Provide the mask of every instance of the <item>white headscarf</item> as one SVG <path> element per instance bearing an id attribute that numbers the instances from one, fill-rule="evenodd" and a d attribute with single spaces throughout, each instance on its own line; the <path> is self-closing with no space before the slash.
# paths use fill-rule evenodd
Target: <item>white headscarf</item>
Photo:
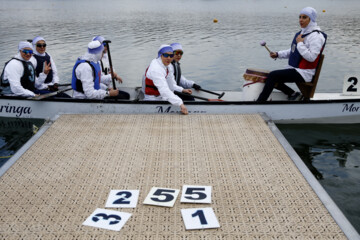
<path id="1" fill-rule="evenodd" d="M 81 59 L 90 61 L 95 63 L 101 60 L 104 48 L 104 46 L 97 40 L 95 41 L 91 41 L 88 45 L 88 50 L 82 58 L 81 56 Z"/>
<path id="2" fill-rule="evenodd" d="M 300 14 L 303 14 L 309 17 L 311 21 L 309 23 L 305 28 L 301 28 L 301 34 L 305 34 L 310 32 L 316 29 L 319 30 L 320 30 L 316 22 L 317 14 L 316 10 L 314 8 L 310 7 L 306 7 L 300 11 Z"/>
<path id="3" fill-rule="evenodd" d="M 45 53 L 41 54 L 37 52 L 36 47 L 37 42 L 41 41 L 41 40 L 45 42 L 46 42 L 44 38 L 40 36 L 36 36 L 32 41 L 33 49 L 34 49 L 34 53 L 37 55 L 45 56 Z"/>

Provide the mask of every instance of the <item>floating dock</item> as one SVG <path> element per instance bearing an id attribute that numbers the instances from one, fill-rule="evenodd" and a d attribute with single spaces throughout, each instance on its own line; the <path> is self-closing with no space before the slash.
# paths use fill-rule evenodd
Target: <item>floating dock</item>
<path id="1" fill-rule="evenodd" d="M 242 115 L 62 115 L 53 122 L 47 124 L 11 159 L 0 170 L 0 239 L 184 239 L 359 239 L 359 235 L 323 189 L 272 122 L 264 116 L 256 114 Z M 104 208 L 109 192 L 114 189 L 140 189 L 139 199 L 136 208 L 110 209 L 133 214 L 119 232 L 81 225 L 96 208 Z M 181 203 L 178 197 L 173 207 L 161 207 L 142 204 L 152 187 L 182 189 L 183 185 L 212 186 L 212 200 L 210 204 Z M 212 207 L 221 227 L 213 229 L 186 230 L 180 209 Z"/>

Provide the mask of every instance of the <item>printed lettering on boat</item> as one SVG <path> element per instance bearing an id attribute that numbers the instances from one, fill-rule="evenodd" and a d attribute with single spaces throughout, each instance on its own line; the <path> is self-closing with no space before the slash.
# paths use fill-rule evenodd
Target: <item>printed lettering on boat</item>
<path id="1" fill-rule="evenodd" d="M 359 106 L 355 106 L 354 104 L 349 104 L 351 105 L 347 104 L 342 105 L 344 106 L 342 112 L 359 112 L 360 108 Z"/>
<path id="2" fill-rule="evenodd" d="M 9 103 L 6 105 L 1 105 L 0 108 L 0 113 L 11 113 L 15 114 L 16 117 L 21 117 L 23 115 L 30 115 L 32 111 L 31 107 L 17 106 L 10 105 Z"/>
<path id="3" fill-rule="evenodd" d="M 165 107 L 165 108 L 162 106 L 156 106 L 157 112 L 158 113 L 182 113 L 178 110 L 171 110 L 171 106 Z M 192 111 L 190 110 L 189 109 L 188 113 L 198 113 L 196 114 L 203 113 L 207 113 L 207 111 L 199 110 Z"/>

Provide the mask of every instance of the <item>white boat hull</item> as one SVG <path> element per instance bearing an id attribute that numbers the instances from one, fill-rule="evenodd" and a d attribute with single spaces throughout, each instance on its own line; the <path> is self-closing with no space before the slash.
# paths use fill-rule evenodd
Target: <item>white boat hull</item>
<path id="1" fill-rule="evenodd" d="M 320 95 L 309 102 L 292 102 L 280 100 L 275 100 L 260 104 L 255 102 L 235 101 L 229 101 L 229 99 L 240 99 L 241 92 L 226 92 L 223 99 L 228 100 L 223 102 L 214 102 L 198 101 L 185 103 L 188 109 L 190 114 L 237 114 L 264 113 L 277 123 L 360 123 L 360 98 L 352 97 L 342 97 L 335 95 L 330 99 Z M 51 119 L 60 114 L 166 114 L 179 113 L 180 109 L 165 102 L 122 101 L 115 102 L 98 100 L 76 100 L 72 99 L 62 100 L 46 99 L 39 101 L 33 100 L 6 98 L 0 98 L 0 117 L 36 118 L 47 119 Z"/>

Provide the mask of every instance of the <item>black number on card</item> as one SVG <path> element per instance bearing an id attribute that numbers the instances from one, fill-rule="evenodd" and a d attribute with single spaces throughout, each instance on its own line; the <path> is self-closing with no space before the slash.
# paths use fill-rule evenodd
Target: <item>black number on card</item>
<path id="1" fill-rule="evenodd" d="M 116 195 L 118 196 L 123 196 L 122 197 L 117 200 L 112 203 L 114 204 L 130 204 L 130 201 L 124 201 L 127 199 L 131 197 L 132 196 L 131 192 L 125 191 L 120 191 L 122 192 L 118 192 Z M 126 195 L 124 196 L 121 195 Z"/>
<path id="2" fill-rule="evenodd" d="M 185 194 L 192 195 L 197 194 L 195 195 L 199 195 L 197 197 L 189 196 L 183 196 L 187 199 L 192 200 L 201 200 L 206 199 L 207 195 L 205 193 L 201 192 L 198 191 L 205 191 L 205 188 L 187 188 Z"/>
<path id="3" fill-rule="evenodd" d="M 350 77 L 348 80 L 348 82 L 353 82 L 353 84 L 352 84 L 347 88 L 347 92 L 356 92 L 357 90 L 358 89 L 354 87 L 357 85 L 358 81 L 359 80 L 355 77 Z"/>
<path id="4" fill-rule="evenodd" d="M 166 194 L 169 193 L 175 193 L 175 190 L 163 189 L 158 189 L 152 194 L 155 196 L 164 196 L 165 198 L 166 199 L 152 198 L 150 199 L 157 202 L 169 202 L 173 200 L 174 198 L 175 197 L 171 194 Z"/>
<path id="5" fill-rule="evenodd" d="M 114 221 L 110 221 L 109 224 L 109 225 L 113 225 L 119 223 L 121 221 L 121 217 L 117 215 L 111 214 L 112 215 L 108 215 L 103 213 L 99 213 L 95 215 L 92 219 L 94 222 L 98 222 L 100 219 L 101 217 L 103 220 L 107 220 L 114 219 Z"/>
<path id="6" fill-rule="evenodd" d="M 208 224 L 205 217 L 203 210 L 199 210 L 197 211 L 190 216 L 194 217 L 198 216 L 200 220 L 201 225 L 206 225 Z"/>

